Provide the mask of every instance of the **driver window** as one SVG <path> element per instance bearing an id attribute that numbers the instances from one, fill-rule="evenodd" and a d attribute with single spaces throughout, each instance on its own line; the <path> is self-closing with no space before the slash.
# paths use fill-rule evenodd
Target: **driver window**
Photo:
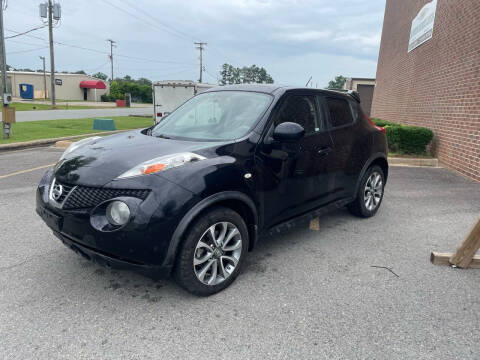
<path id="1" fill-rule="evenodd" d="M 320 131 L 318 116 L 316 111 L 315 100 L 315 96 L 289 96 L 281 106 L 279 112 L 278 112 L 274 122 L 275 126 L 276 126 L 284 122 L 294 122 L 302 126 L 305 130 L 305 136 Z"/>

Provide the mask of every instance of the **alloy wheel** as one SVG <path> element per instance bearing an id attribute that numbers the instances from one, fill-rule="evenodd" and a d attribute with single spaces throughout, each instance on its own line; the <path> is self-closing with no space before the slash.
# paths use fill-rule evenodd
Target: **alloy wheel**
<path id="1" fill-rule="evenodd" d="M 242 240 L 240 232 L 236 226 L 229 222 L 218 222 L 207 229 L 200 238 L 195 249 L 193 261 L 194 270 L 198 280 L 204 284 L 209 285 L 216 285 L 226 280 L 233 272 L 237 266 L 242 252 Z"/>
<path id="2" fill-rule="evenodd" d="M 374 171 L 369 177 L 366 182 L 364 192 L 364 200 L 365 206 L 367 210 L 372 211 L 376 209 L 379 205 L 382 198 L 383 192 L 383 182 L 382 177 L 379 172 Z"/>

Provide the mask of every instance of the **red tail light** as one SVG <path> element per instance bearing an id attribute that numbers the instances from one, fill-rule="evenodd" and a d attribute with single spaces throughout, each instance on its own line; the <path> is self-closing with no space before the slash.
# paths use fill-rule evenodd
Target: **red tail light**
<path id="1" fill-rule="evenodd" d="M 365 117 L 371 125 L 385 134 L 386 134 L 386 129 L 383 127 L 382 127 L 375 125 L 373 121 L 365 114 L 364 113 Z"/>
<path id="2" fill-rule="evenodd" d="M 157 115 L 157 117 L 162 117 L 162 113 L 160 112 L 158 112 Z"/>

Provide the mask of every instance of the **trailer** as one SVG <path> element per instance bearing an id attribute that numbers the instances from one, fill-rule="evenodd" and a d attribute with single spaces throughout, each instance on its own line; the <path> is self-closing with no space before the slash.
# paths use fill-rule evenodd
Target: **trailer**
<path id="1" fill-rule="evenodd" d="M 152 86 L 154 111 L 154 120 L 155 124 L 161 121 L 166 116 L 189 99 L 198 94 L 217 85 L 193 82 L 194 81 L 182 81 L 166 80 L 164 81 L 160 81 L 154 82 Z"/>

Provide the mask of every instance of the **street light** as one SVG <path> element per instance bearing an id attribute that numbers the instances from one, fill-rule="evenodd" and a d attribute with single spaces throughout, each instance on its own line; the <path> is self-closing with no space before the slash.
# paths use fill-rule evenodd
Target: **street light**
<path id="1" fill-rule="evenodd" d="M 43 56 L 39 56 L 43 63 L 43 67 L 44 85 L 44 95 L 45 101 L 47 98 L 47 87 L 46 76 L 45 61 L 45 57 Z"/>

